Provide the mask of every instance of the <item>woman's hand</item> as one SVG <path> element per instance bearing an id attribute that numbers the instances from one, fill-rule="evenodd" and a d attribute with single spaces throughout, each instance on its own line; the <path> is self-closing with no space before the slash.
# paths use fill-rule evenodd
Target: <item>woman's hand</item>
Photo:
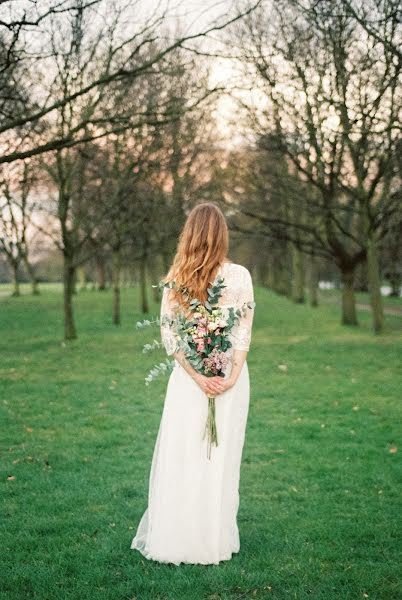
<path id="1" fill-rule="evenodd" d="M 232 387 L 235 384 L 231 378 L 226 379 L 217 376 L 213 377 L 207 377 L 201 374 L 197 373 L 194 379 L 199 386 L 206 395 L 213 397 L 223 393 Z"/>
<path id="2" fill-rule="evenodd" d="M 216 378 L 220 380 L 220 389 L 221 389 L 220 393 L 223 393 L 230 389 L 230 388 L 234 386 L 235 382 L 235 380 L 231 377 L 223 379 L 224 378 Z"/>
<path id="3" fill-rule="evenodd" d="M 225 378 L 216 376 L 212 377 L 206 377 L 194 369 L 186 359 L 183 351 L 176 352 L 172 355 L 184 369 L 193 379 L 205 394 L 211 397 L 215 397 L 225 392 L 235 385 L 247 355 L 247 351 L 244 351 L 235 349 L 233 354 L 232 363 L 232 369 L 229 377 Z"/>
<path id="4" fill-rule="evenodd" d="M 220 389 L 219 382 L 214 381 L 221 378 L 215 377 L 213 378 L 207 377 L 199 373 L 196 373 L 193 378 L 194 380 L 204 393 L 209 396 L 214 397 L 220 393 Z"/>

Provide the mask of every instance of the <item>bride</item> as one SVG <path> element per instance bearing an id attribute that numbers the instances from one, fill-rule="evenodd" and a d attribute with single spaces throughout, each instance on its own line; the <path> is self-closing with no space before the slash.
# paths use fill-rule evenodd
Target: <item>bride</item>
<path id="1" fill-rule="evenodd" d="M 253 310 L 249 308 L 229 334 L 232 345 L 227 352 L 228 360 L 224 377 L 207 377 L 194 370 L 181 351 L 176 353 L 176 343 L 173 332 L 165 323 L 161 327 L 161 337 L 167 353 L 174 358 L 174 367 L 169 379 L 162 416 L 153 455 L 150 473 L 148 507 L 143 515 L 130 548 L 139 550 L 147 559 L 165 563 L 217 564 L 232 557 L 233 553 L 239 552 L 240 544 L 237 522 L 240 468 L 249 404 L 249 377 L 246 358 L 251 336 Z M 185 286 L 192 297 L 204 302 L 207 298 L 207 288 L 219 275 L 223 278 L 225 287 L 219 301 L 219 306 L 241 308 L 245 302 L 253 302 L 253 289 L 250 273 L 246 268 L 227 259 L 228 231 L 224 216 L 218 207 L 210 203 L 198 204 L 190 213 L 181 234 L 176 255 L 165 281 L 175 281 L 175 287 Z M 203 438 L 208 408 L 208 396 L 216 396 L 216 421 L 219 445 L 213 447 L 211 458 L 207 457 L 206 442 Z M 161 324 L 163 315 L 173 315 L 182 309 L 184 301 L 176 290 L 164 287 L 161 307 Z"/>

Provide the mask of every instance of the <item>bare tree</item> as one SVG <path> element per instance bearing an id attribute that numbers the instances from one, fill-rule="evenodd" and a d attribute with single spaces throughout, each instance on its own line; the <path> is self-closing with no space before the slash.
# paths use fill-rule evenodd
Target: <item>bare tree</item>
<path id="1" fill-rule="evenodd" d="M 285 0 L 269 16 L 260 11 L 248 19 L 243 32 L 243 60 L 255 67 L 256 78 L 267 101 L 267 112 L 254 110 L 254 122 L 258 132 L 271 131 L 275 132 L 283 150 L 303 180 L 312 183 L 318 194 L 309 200 L 308 211 L 316 217 L 313 225 L 298 224 L 291 220 L 286 222 L 289 226 L 314 236 L 319 245 L 329 253 L 341 272 L 343 287 L 343 323 L 357 324 L 353 287 L 356 268 L 367 257 L 374 331 L 382 331 L 383 318 L 377 245 L 387 230 L 389 218 L 398 209 L 392 192 L 396 175 L 396 147 L 399 129 L 398 112 L 400 65 L 391 51 L 356 27 L 356 21 L 346 14 L 339 2 L 294 2 Z"/>
<path id="2" fill-rule="evenodd" d="M 152 14 L 127 34 L 126 19 L 130 18 L 130 7 L 121 2 L 109 3 L 104 0 L 60 0 L 51 2 L 47 8 L 40 8 L 36 3 L 28 3 L 27 10 L 14 8 L 12 1 L 3 4 L 11 4 L 11 18 L 0 18 L 0 61 L 4 80 L 23 64 L 34 64 L 36 73 L 35 82 L 30 79 L 32 69 L 25 69 L 24 80 L 19 83 L 25 89 L 29 88 L 35 92 L 38 101 L 30 103 L 25 111 L 5 115 L 0 121 L 0 143 L 5 150 L 0 157 L 1 164 L 84 143 L 130 128 L 145 116 L 140 109 L 135 115 L 120 114 L 117 119 L 115 111 L 110 119 L 107 112 L 96 112 L 83 113 L 71 131 L 62 131 L 49 128 L 49 124 L 54 123 L 59 113 L 78 102 L 92 106 L 94 97 L 105 94 L 105 90 L 112 84 L 125 80 L 133 81 L 152 74 L 159 68 L 170 53 L 192 41 L 197 41 L 226 28 L 254 10 L 261 0 L 241 11 L 235 11 L 199 31 L 172 38 L 163 27 L 169 15 L 169 3 Z M 74 87 L 70 87 L 60 94 L 58 69 L 54 70 L 54 61 L 59 64 L 65 49 L 55 46 L 55 37 L 61 37 L 69 22 L 78 23 L 87 17 L 86 36 L 78 44 L 86 46 L 85 63 L 80 63 L 85 74 Z M 24 132 L 23 138 L 14 136 L 17 129 Z M 49 135 L 31 135 L 40 131 Z M 137 8 L 146 9 L 146 2 Z"/>
<path id="3" fill-rule="evenodd" d="M 36 203 L 32 196 L 32 190 L 34 182 L 34 178 L 31 166 L 25 162 L 17 168 L 8 171 L 7 175 L 3 173 L 3 178 L 0 182 L 0 249 L 6 256 L 11 269 L 13 285 L 13 296 L 20 295 L 18 276 L 18 272 L 20 264 L 24 265 L 31 282 L 33 294 L 38 294 L 39 290 L 35 272 L 30 259 L 30 245 L 33 235 L 33 231 L 29 232 L 32 214 L 36 211 Z"/>
<path id="4" fill-rule="evenodd" d="M 402 59 L 401 44 L 401 30 L 402 10 L 399 0 L 364 0 L 364 2 L 356 2 L 356 0 L 342 0 L 342 4 L 347 14 L 352 17 L 365 32 L 377 42 L 383 45 L 388 52 L 392 53 L 400 63 Z M 399 28 L 399 35 L 397 39 L 395 33 Z M 308 3 L 307 8 L 312 6 Z"/>
<path id="5" fill-rule="evenodd" d="M 144 127 L 133 132 L 125 132 L 114 138 L 108 146 L 99 151 L 92 167 L 92 175 L 98 183 L 89 194 L 90 201 L 94 206 L 95 215 L 90 219 L 96 218 L 96 212 L 101 213 L 102 219 L 94 235 L 99 245 L 103 246 L 111 258 L 112 266 L 113 308 L 113 323 L 118 326 L 121 322 L 120 293 L 122 272 L 125 260 L 135 261 L 139 263 L 142 303 L 142 312 L 148 312 L 148 304 L 146 297 L 145 283 L 147 267 L 147 258 L 150 253 L 149 232 L 145 230 L 145 222 L 147 218 L 154 232 L 163 229 L 163 210 L 154 211 L 154 199 L 157 195 L 155 182 L 151 185 L 154 170 L 160 169 L 160 162 L 158 137 Z M 148 180 L 149 192 L 144 200 L 143 187 Z"/>
<path id="6" fill-rule="evenodd" d="M 146 76 L 142 73 L 139 81 L 134 77 L 97 90 L 90 95 L 74 97 L 74 90 L 84 87 L 88 70 L 93 71 L 96 67 L 93 58 L 99 43 L 98 37 L 87 42 L 85 37 L 86 25 L 84 12 L 78 12 L 71 21 L 69 29 L 65 28 L 62 34 L 54 31 L 53 44 L 56 61 L 57 77 L 52 84 L 52 92 L 58 94 L 63 100 L 57 110 L 56 138 L 72 138 L 77 130 L 84 125 L 89 132 L 96 122 L 101 126 L 104 120 L 117 124 L 112 135 L 117 139 L 125 132 L 147 130 L 148 134 L 177 117 L 162 93 L 148 93 L 164 77 L 163 73 L 149 72 Z M 59 246 L 64 256 L 64 293 L 65 339 L 73 339 L 77 336 L 73 315 L 72 299 L 77 266 L 88 259 L 91 238 L 95 227 L 113 210 L 119 212 L 120 191 L 117 186 L 108 206 L 102 214 L 98 211 L 94 213 L 89 202 L 85 201 L 90 181 L 91 158 L 100 146 L 89 143 L 56 149 L 55 162 L 47 162 L 46 168 L 57 191 L 57 217 L 60 223 L 60 235 Z M 200 97 L 193 97 L 186 109 L 190 110 L 211 91 L 202 89 Z M 115 274 L 118 266 L 116 261 L 120 251 L 115 247 Z M 137 154 L 133 150 L 133 160 Z M 133 168 L 132 161 L 127 162 Z M 71 100 L 65 102 L 66 97 Z"/>
<path id="7" fill-rule="evenodd" d="M 316 261 L 318 256 L 330 258 L 328 250 L 313 234 L 312 222 L 314 215 L 309 214 L 307 210 L 308 202 L 315 190 L 306 182 L 301 182 L 285 155 L 278 146 L 275 136 L 263 136 L 253 145 L 244 147 L 230 158 L 232 165 L 226 176 L 226 204 L 234 212 L 229 221 L 233 229 L 258 239 L 268 240 L 270 251 L 267 257 L 268 286 L 279 293 L 287 295 L 296 303 L 305 302 L 305 287 L 307 282 L 309 289 L 311 302 L 314 307 L 318 303 L 316 289 L 317 284 Z M 309 278 L 305 277 L 307 269 Z"/>
<path id="8" fill-rule="evenodd" d="M 390 286 L 391 287 L 390 296 L 399 297 L 402 284 L 402 213 L 396 216 L 390 225 L 388 233 L 381 245 L 381 261 L 383 265 L 383 269 L 384 275 Z"/>

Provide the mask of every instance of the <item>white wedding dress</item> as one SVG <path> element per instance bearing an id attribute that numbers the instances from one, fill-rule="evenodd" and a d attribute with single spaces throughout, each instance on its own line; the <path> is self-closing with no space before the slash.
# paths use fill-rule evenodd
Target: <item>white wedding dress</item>
<path id="1" fill-rule="evenodd" d="M 207 441 L 203 437 L 208 408 L 207 397 L 177 361 L 169 378 L 162 416 L 155 446 L 150 474 L 148 507 L 143 515 L 130 548 L 139 550 L 146 558 L 165 563 L 217 564 L 221 561 L 230 559 L 240 548 L 237 514 L 239 503 L 239 486 L 240 466 L 249 405 L 249 375 L 246 361 L 234 386 L 216 398 L 216 418 L 218 438 L 218 446 L 212 446 L 211 459 L 207 458 Z M 235 306 L 240 308 L 246 302 L 253 301 L 253 288 L 249 271 L 240 265 L 225 261 L 217 273 L 224 278 L 225 288 L 219 302 L 222 307 Z M 233 349 L 248 350 L 250 344 L 253 310 L 249 308 L 231 333 L 232 348 L 228 351 L 229 363 L 225 374 L 231 370 L 230 358 Z M 168 354 L 172 354 L 175 348 L 173 333 L 164 325 L 161 329 L 162 340 Z M 169 302 L 170 290 L 164 288 L 160 314 L 171 314 L 174 309 Z"/>

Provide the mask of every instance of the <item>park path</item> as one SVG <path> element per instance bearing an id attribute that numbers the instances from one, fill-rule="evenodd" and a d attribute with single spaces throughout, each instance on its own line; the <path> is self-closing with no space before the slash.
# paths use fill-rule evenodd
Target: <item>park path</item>
<path id="1" fill-rule="evenodd" d="M 402 308 L 394 307 L 384 307 L 384 314 L 386 315 L 402 317 Z M 325 304 L 336 304 L 340 306 L 342 302 L 338 299 L 333 297 L 332 298 L 324 297 L 320 296 L 320 300 Z M 356 303 L 356 308 L 361 310 L 370 311 L 371 309 L 370 304 L 364 303 Z"/>
<path id="2" fill-rule="evenodd" d="M 398 316 L 402 317 L 402 309 L 395 307 L 384 307 L 384 313 L 387 315 Z M 357 303 L 356 306 L 358 309 L 367 310 L 371 310 L 371 306 L 368 304 Z"/>

